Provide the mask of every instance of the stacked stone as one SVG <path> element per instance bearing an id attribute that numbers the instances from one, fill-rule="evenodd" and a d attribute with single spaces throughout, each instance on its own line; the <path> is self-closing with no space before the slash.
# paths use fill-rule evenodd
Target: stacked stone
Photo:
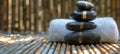
<path id="1" fill-rule="evenodd" d="M 78 9 L 79 10 L 75 10 L 71 15 L 71 18 L 76 21 L 78 22 L 72 22 L 67 24 L 67 29 L 74 31 L 83 31 L 92 29 L 96 28 L 96 25 L 92 22 L 88 22 L 96 18 L 97 15 L 95 11 L 92 10 L 94 6 L 92 3 L 84 1 L 78 1 L 76 4 L 76 5 Z"/>
<path id="2" fill-rule="evenodd" d="M 66 27 L 68 30 L 75 31 L 73 33 L 69 34 L 65 37 L 65 41 L 67 41 L 69 43 L 95 43 L 99 42 L 100 38 L 100 36 L 99 35 L 94 33 L 88 30 L 90 30 L 95 29 L 97 25 L 93 22 L 90 21 L 95 19 L 97 15 L 95 11 L 93 11 L 93 9 L 94 5 L 92 3 L 85 1 L 78 1 L 76 4 L 78 10 L 76 10 L 72 13 L 71 14 L 71 18 L 77 22 L 71 22 L 67 23 Z"/>

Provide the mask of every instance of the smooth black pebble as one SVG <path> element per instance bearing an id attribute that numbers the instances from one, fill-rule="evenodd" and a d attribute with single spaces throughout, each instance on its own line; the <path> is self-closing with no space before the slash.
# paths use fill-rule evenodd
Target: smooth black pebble
<path id="1" fill-rule="evenodd" d="M 98 26 L 94 23 L 92 22 L 70 22 L 66 24 L 66 28 L 69 30 L 78 32 L 83 31 L 94 29 Z"/>
<path id="2" fill-rule="evenodd" d="M 70 15 L 72 19 L 77 21 L 80 22 L 82 21 L 87 22 L 95 19 L 97 15 L 98 14 L 94 11 L 81 11 L 77 10 L 72 13 L 70 14 L 72 15 Z"/>
<path id="3" fill-rule="evenodd" d="M 69 34 L 67 34 L 64 38 L 64 39 L 67 43 L 74 44 L 82 44 L 80 43 L 88 44 L 92 44 L 99 43 L 100 39 L 100 35 L 97 34 L 90 31 L 85 31 L 83 32 L 73 32 Z"/>
<path id="4" fill-rule="evenodd" d="M 76 5 L 79 10 L 83 10 L 88 11 L 92 10 L 94 6 L 91 2 L 83 1 L 80 1 L 76 2 Z"/>

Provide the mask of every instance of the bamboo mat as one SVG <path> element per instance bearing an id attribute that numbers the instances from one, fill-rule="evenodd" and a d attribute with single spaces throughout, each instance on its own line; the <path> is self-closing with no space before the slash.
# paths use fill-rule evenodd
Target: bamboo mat
<path id="1" fill-rule="evenodd" d="M 76 45 L 70 45 L 66 43 L 55 43 L 49 42 L 48 38 L 46 37 L 48 36 L 43 34 L 29 35 L 13 34 L 15 35 L 11 34 L 8 34 L 10 35 L 1 35 L 0 38 L 0 54 L 103 54 L 101 53 L 106 54 L 119 54 L 120 52 L 120 46 L 119 42 L 118 44 L 114 44 L 110 43 L 112 44 L 103 43 L 92 45 L 94 44 L 82 45 L 84 44 Z"/>

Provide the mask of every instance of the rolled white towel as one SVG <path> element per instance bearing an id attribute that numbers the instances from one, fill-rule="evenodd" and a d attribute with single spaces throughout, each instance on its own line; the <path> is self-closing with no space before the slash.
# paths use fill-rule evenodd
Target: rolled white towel
<path id="1" fill-rule="evenodd" d="M 103 42 L 114 43 L 118 42 L 119 36 L 119 34 L 117 26 L 113 18 L 109 17 L 104 17 L 100 18 L 97 18 L 91 22 L 93 22 L 98 26 L 94 29 L 88 31 L 90 31 L 94 32 L 96 34 L 100 35 L 100 41 L 98 42 Z M 48 38 L 49 36 L 50 41 L 55 42 L 66 42 L 64 39 L 66 35 L 71 33 L 74 32 L 67 29 L 66 28 L 66 24 L 70 22 L 76 22 L 74 20 L 70 19 L 55 19 L 51 21 L 50 24 L 49 30 L 49 34 Z"/>

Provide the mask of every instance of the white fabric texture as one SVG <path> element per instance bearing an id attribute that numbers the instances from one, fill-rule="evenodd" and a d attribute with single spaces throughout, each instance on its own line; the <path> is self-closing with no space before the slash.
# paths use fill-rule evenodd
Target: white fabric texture
<path id="1" fill-rule="evenodd" d="M 93 32 L 100 35 L 101 37 L 100 43 L 101 42 L 115 43 L 118 42 L 119 38 L 119 34 L 118 30 L 117 25 L 113 18 L 109 17 L 103 17 L 101 18 L 97 18 L 91 22 L 93 22 L 98 26 L 96 28 L 91 30 Z M 65 35 L 69 33 L 74 32 L 67 29 L 66 28 L 66 24 L 70 22 L 76 22 L 74 20 L 70 19 L 55 19 L 50 22 L 49 31 L 49 36 L 48 36 L 50 40 L 50 41 L 55 42 L 59 42 L 57 41 L 61 42 L 65 42 L 64 39 Z"/>

